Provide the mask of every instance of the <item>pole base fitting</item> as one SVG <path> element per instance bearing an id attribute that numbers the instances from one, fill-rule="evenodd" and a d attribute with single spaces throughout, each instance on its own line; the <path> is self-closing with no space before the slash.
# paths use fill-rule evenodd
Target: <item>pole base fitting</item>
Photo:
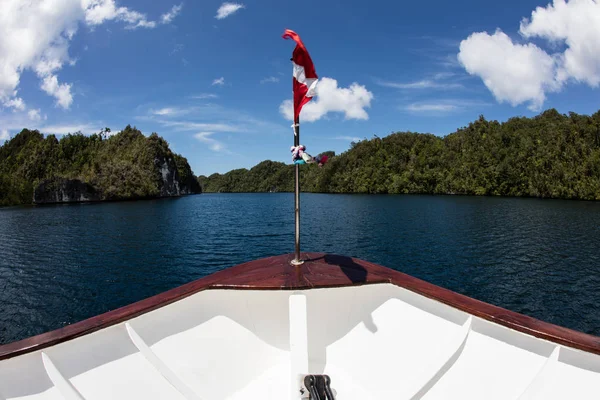
<path id="1" fill-rule="evenodd" d="M 298 266 L 303 264 L 304 262 L 303 260 L 295 259 L 293 259 L 290 263 L 295 266 Z"/>

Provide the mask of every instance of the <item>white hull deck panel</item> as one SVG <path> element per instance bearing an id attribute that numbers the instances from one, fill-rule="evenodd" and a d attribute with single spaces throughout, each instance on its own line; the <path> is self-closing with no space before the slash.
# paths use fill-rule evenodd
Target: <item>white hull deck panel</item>
<path id="1" fill-rule="evenodd" d="M 204 290 L 165 306 L 101 330 L 40 350 L 0 361 L 0 400 L 107 399 L 301 399 L 298 382 L 302 374 L 328 374 L 338 400 L 392 399 L 533 400 L 600 399 L 600 356 L 533 337 L 480 318 L 389 283 L 307 290 L 239 290 L 217 289 Z"/>

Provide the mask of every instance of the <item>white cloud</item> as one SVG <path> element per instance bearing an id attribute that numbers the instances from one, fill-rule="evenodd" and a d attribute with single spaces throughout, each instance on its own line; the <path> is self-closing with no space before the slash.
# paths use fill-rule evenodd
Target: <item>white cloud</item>
<path id="1" fill-rule="evenodd" d="M 10 139 L 10 137 L 9 133 L 6 129 L 2 129 L 1 131 L 0 129 L 0 141 L 5 141 Z"/>
<path id="2" fill-rule="evenodd" d="M 227 152 L 227 151 L 224 144 L 216 140 L 211 137 L 214 133 L 215 132 L 199 132 L 194 135 L 194 137 L 198 140 L 208 144 L 210 149 L 217 152 L 223 151 Z"/>
<path id="3" fill-rule="evenodd" d="M 357 142 L 361 141 L 361 138 L 357 137 L 345 136 L 337 136 L 333 139 L 348 141 L 353 142 Z"/>
<path id="4" fill-rule="evenodd" d="M 554 0 L 554 5 L 550 4 L 546 7 L 538 7 L 533 12 L 530 20 L 524 19 L 520 26 L 520 33 L 526 38 L 539 37 L 554 42 L 564 42 L 568 48 L 560 56 L 560 65 L 557 72 L 557 78 L 562 81 L 572 78 L 596 88 L 600 83 L 600 2 L 596 0 L 572 0 L 567 3 L 563 0 Z"/>
<path id="5" fill-rule="evenodd" d="M 436 103 L 426 103 L 422 104 L 411 104 L 406 107 L 406 110 L 414 112 L 447 112 L 456 110 L 459 108 L 455 105 Z"/>
<path id="6" fill-rule="evenodd" d="M 210 111 L 214 109 L 212 107 L 209 103 L 205 105 L 201 105 L 182 107 L 178 107 L 174 106 L 157 109 L 150 109 L 149 112 L 150 115 L 168 118 L 176 117 L 193 114 L 197 117 L 208 115 L 210 115 Z"/>
<path id="7" fill-rule="evenodd" d="M 219 77 L 221 78 L 214 79 L 212 83 L 212 85 L 216 85 L 223 86 L 225 83 L 225 78 L 223 77 Z"/>
<path id="8" fill-rule="evenodd" d="M 178 5 L 174 5 L 170 11 L 162 15 L 161 14 L 160 20 L 162 24 L 167 24 L 171 23 L 174 18 L 180 13 L 183 7 L 183 3 Z"/>
<path id="9" fill-rule="evenodd" d="M 364 120 L 368 119 L 368 115 L 365 109 L 369 107 L 371 102 L 374 97 L 372 93 L 367 90 L 365 86 L 353 83 L 347 88 L 339 88 L 336 79 L 325 77 L 319 80 L 317 86 L 317 96 L 304 106 L 301 112 L 301 120 L 308 122 L 317 121 L 329 113 L 343 113 L 346 119 L 357 119 Z M 287 120 L 293 120 L 293 101 L 288 99 L 283 102 L 280 106 L 280 112 Z"/>
<path id="10" fill-rule="evenodd" d="M 5 129 L 11 132 L 20 132 L 23 128 L 38 129 L 40 128 L 42 121 L 47 121 L 47 115 L 42 114 L 41 109 L 26 109 L 25 111 L 5 112 L 0 111 L 0 129 Z M 37 121 L 37 114 L 39 114 L 40 119 Z M 32 115 L 35 119 L 31 119 Z"/>
<path id="11" fill-rule="evenodd" d="M 152 28 L 156 27 L 156 22 L 148 20 L 145 14 L 129 9 L 126 7 L 117 7 L 115 0 L 81 0 L 81 5 L 85 13 L 85 20 L 88 25 L 92 26 L 101 24 L 108 20 L 116 20 L 128 23 L 126 27 L 128 29 L 135 29 L 139 27 Z"/>
<path id="12" fill-rule="evenodd" d="M 539 38 L 547 40 L 549 47 L 556 50 L 565 45 L 565 50 L 551 54 L 532 43 L 519 44 L 514 42 L 505 34 L 498 30 L 492 36 L 484 32 L 474 33 L 461 43 L 458 59 L 470 74 L 480 76 L 499 102 L 507 101 L 514 106 L 523 103 L 529 103 L 529 109 L 538 110 L 542 107 L 548 92 L 560 91 L 562 87 L 570 81 L 582 82 L 594 88 L 600 86 L 600 0 L 554 0 L 552 4 L 536 8 L 529 19 L 525 18 L 521 22 L 519 32 L 524 39 Z"/>
<path id="13" fill-rule="evenodd" d="M 248 130 L 242 126 L 225 123 L 206 123 L 200 122 L 186 121 L 158 120 L 157 122 L 164 126 L 173 128 L 177 130 L 186 131 L 202 130 L 222 132 L 245 132 Z"/>
<path id="14" fill-rule="evenodd" d="M 96 25 L 102 24 L 106 20 L 111 20 L 115 18 L 117 14 L 117 8 L 115 2 L 110 0 L 82 0 L 82 4 L 83 9 L 87 10 L 85 13 L 85 20 L 87 24 L 91 26 Z"/>
<path id="15" fill-rule="evenodd" d="M 545 100 L 545 92 L 560 90 L 560 84 L 555 80 L 556 59 L 532 43 L 524 44 L 516 44 L 505 34 L 498 30 L 492 36 L 485 32 L 475 33 L 461 42 L 458 58 L 469 74 L 481 77 L 484 83 L 499 102 L 508 102 L 514 106 L 528 101 L 530 110 L 539 110 Z"/>
<path id="16" fill-rule="evenodd" d="M 177 114 L 181 111 L 180 110 L 176 108 L 171 107 L 167 107 L 157 110 L 152 110 L 151 113 L 155 115 L 164 116 L 169 116 Z"/>
<path id="17" fill-rule="evenodd" d="M 427 79 L 411 82 L 402 83 L 378 80 L 377 83 L 378 84 L 385 87 L 389 87 L 399 89 L 451 89 L 462 88 L 463 85 L 455 83 L 439 82 L 436 80 L 441 79 L 445 76 L 443 75 L 436 75 L 435 79 Z"/>
<path id="18" fill-rule="evenodd" d="M 443 90 L 452 89 L 459 89 L 464 87 L 463 85 L 458 83 L 444 81 L 455 76 L 457 74 L 450 72 L 440 72 L 433 75 L 429 78 L 416 81 L 406 82 L 395 82 L 376 79 L 374 82 L 381 86 L 399 89 L 408 90 L 417 89 L 415 90 L 424 89 L 439 89 Z"/>
<path id="19" fill-rule="evenodd" d="M 175 48 L 170 52 L 170 55 L 173 55 L 183 50 L 184 49 L 184 45 L 182 44 L 177 44 L 173 47 Z"/>
<path id="20" fill-rule="evenodd" d="M 215 17 L 217 19 L 223 19 L 231 15 L 241 9 L 246 7 L 243 4 L 235 3 L 224 2 L 219 8 Z"/>
<path id="21" fill-rule="evenodd" d="M 203 111 L 203 108 L 200 106 L 180 107 L 166 107 L 154 110 L 155 109 L 149 109 L 149 114 L 162 117 L 174 117 L 186 115 L 195 113 L 199 113 Z"/>
<path id="22" fill-rule="evenodd" d="M 260 81 L 261 84 L 268 83 L 278 83 L 280 78 L 272 76 L 270 77 L 265 78 Z"/>
<path id="23" fill-rule="evenodd" d="M 40 121 L 41 119 L 41 110 L 39 109 L 32 109 L 27 112 L 29 119 L 33 121 Z"/>
<path id="24" fill-rule="evenodd" d="M 438 72 L 440 73 L 436 73 L 433 77 L 434 80 L 439 80 L 451 78 L 455 76 L 456 76 L 456 74 L 452 72 Z M 458 42 L 457 45 L 458 47 Z"/>
<path id="25" fill-rule="evenodd" d="M 56 75 L 47 75 L 42 81 L 40 88 L 50 95 L 56 98 L 58 105 L 65 109 L 69 109 L 73 101 L 73 98 L 71 92 L 71 84 L 64 84 L 66 83 L 59 84 L 58 79 Z"/>
<path id="26" fill-rule="evenodd" d="M 16 97 L 13 98 L 5 101 L 3 103 L 4 106 L 9 108 L 13 108 L 14 111 L 23 111 L 27 108 L 22 98 Z"/>
<path id="27" fill-rule="evenodd" d="M 195 99 L 211 99 L 218 98 L 218 95 L 210 93 L 200 93 L 200 94 L 189 96 L 190 98 Z"/>
<path id="28" fill-rule="evenodd" d="M 45 126 L 39 129 L 39 131 L 45 134 L 49 134 L 64 135 L 71 133 L 81 132 L 85 134 L 93 133 L 99 130 L 98 126 L 87 123 L 88 124 L 62 125 L 53 125 Z"/>
<path id="29" fill-rule="evenodd" d="M 491 105 L 488 103 L 476 100 L 454 99 L 439 99 L 439 100 L 416 102 L 400 107 L 400 110 L 415 114 L 426 115 L 445 115 L 450 113 L 459 112 L 468 109 L 477 109 Z"/>
<path id="30" fill-rule="evenodd" d="M 59 83 L 58 72 L 66 64 L 74 64 L 68 53 L 69 45 L 81 23 L 94 27 L 111 20 L 125 22 L 128 29 L 134 29 L 140 27 L 152 28 L 156 26 L 156 22 L 148 20 L 146 15 L 125 7 L 118 7 L 115 0 L 38 0 L 25 2 L 21 0 L 2 0 L 0 19 L 0 103 L 9 102 L 20 83 L 21 74 L 26 70 L 34 71 L 41 82 L 40 86 L 48 94 L 55 97 L 59 106 L 69 108 L 72 103 L 71 85 L 67 83 Z"/>
<path id="31" fill-rule="evenodd" d="M 242 110 L 228 108 L 215 104 L 194 104 L 189 106 L 184 106 L 178 107 L 174 106 L 166 107 L 167 110 L 162 113 L 165 115 L 156 115 L 155 110 L 149 109 L 146 115 L 137 116 L 136 119 L 157 124 L 174 132 L 178 131 L 183 132 L 193 131 L 198 132 L 222 132 L 235 133 L 262 132 L 266 131 L 271 132 L 288 132 L 290 128 L 286 126 L 259 119 L 248 113 Z"/>

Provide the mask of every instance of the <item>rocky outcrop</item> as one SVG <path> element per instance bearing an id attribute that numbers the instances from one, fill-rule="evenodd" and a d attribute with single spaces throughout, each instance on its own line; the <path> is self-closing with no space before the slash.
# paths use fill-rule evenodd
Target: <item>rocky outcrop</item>
<path id="1" fill-rule="evenodd" d="M 202 193 L 202 188 L 196 177 L 190 169 L 190 174 L 184 177 L 180 177 L 180 185 L 184 193 L 182 194 L 198 194 Z"/>
<path id="2" fill-rule="evenodd" d="M 165 157 L 163 154 L 155 159 L 155 166 L 159 171 L 161 179 L 159 185 L 160 196 L 162 197 L 179 196 L 183 194 L 189 194 L 187 193 L 182 193 L 182 188 L 180 187 L 177 167 L 174 159 Z"/>
<path id="3" fill-rule="evenodd" d="M 66 203 L 81 202 L 98 201 L 102 200 L 102 194 L 91 185 L 76 179 L 53 178 L 41 182 L 34 190 L 33 199 L 33 203 L 38 204 Z"/>
<path id="4" fill-rule="evenodd" d="M 178 196 L 201 193 L 201 188 L 187 163 L 187 159 L 182 161 L 181 157 L 169 157 L 162 154 L 155 158 L 154 163 L 160 174 L 159 189 L 160 197 Z"/>

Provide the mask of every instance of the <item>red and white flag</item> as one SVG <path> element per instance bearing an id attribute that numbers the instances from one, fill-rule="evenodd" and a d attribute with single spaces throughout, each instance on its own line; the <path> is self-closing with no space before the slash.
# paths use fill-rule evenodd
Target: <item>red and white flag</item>
<path id="1" fill-rule="evenodd" d="M 293 86 L 294 108 L 294 122 L 298 123 L 300 112 L 303 106 L 313 98 L 316 94 L 316 87 L 318 78 L 312 61 L 308 52 L 298 34 L 291 30 L 286 29 L 282 37 L 285 39 L 292 38 L 297 44 L 293 52 L 292 58 L 293 66 Z"/>

